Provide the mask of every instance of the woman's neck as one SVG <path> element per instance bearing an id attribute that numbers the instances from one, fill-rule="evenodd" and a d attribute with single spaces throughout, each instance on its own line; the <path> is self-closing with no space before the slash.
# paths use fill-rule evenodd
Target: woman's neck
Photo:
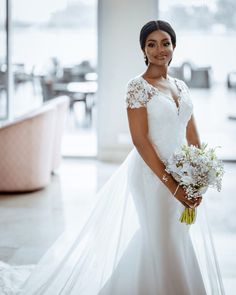
<path id="1" fill-rule="evenodd" d="M 162 78 L 167 79 L 167 73 L 168 67 L 159 67 L 155 65 L 148 65 L 148 67 L 146 71 L 144 72 L 143 76 L 145 76 L 147 78 L 155 80 L 158 79 Z"/>

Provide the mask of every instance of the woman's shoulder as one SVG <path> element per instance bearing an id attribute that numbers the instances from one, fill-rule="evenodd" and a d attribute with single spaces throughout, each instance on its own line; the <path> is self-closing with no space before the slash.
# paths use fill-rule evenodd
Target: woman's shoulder
<path id="1" fill-rule="evenodd" d="M 143 83 L 141 76 L 140 75 L 132 78 L 127 82 L 126 104 L 128 108 L 134 108 L 145 107 L 148 101 L 148 97 L 146 89 L 144 84 Z"/>
<path id="2" fill-rule="evenodd" d="M 127 86 L 130 87 L 136 87 L 141 86 L 143 85 L 142 81 L 143 83 L 141 75 L 136 75 L 138 76 L 135 76 L 129 79 L 127 83 Z"/>

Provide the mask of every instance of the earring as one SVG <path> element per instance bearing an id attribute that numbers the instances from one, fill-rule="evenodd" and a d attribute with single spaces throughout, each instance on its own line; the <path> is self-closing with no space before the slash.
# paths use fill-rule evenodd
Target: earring
<path id="1" fill-rule="evenodd" d="M 146 63 L 148 63 L 148 59 L 146 55 L 144 55 L 145 64 Z"/>

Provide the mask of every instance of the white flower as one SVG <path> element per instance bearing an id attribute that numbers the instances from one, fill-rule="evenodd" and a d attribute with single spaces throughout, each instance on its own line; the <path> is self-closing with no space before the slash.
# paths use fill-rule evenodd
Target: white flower
<path id="1" fill-rule="evenodd" d="M 173 163 L 173 164 L 168 165 L 168 169 L 173 173 L 179 174 L 180 176 L 181 172 L 181 167 L 177 167 L 176 164 Z"/>
<path id="2" fill-rule="evenodd" d="M 200 193 L 198 194 L 202 194 L 201 195 L 205 193 L 207 191 L 208 187 L 207 186 L 205 187 L 200 188 L 198 192 Z"/>
<path id="3" fill-rule="evenodd" d="M 184 163 L 181 169 L 183 171 L 181 172 L 186 172 L 188 175 L 192 173 L 192 170 L 190 165 L 188 164 L 190 163 Z"/>
<path id="4" fill-rule="evenodd" d="M 187 175 L 186 176 L 182 176 L 181 181 L 184 185 L 190 185 L 193 181 L 192 177 Z"/>

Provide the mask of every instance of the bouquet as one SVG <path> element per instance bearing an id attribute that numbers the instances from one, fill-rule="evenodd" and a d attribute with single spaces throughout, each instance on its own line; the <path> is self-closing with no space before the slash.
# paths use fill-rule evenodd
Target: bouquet
<path id="1" fill-rule="evenodd" d="M 203 143 L 200 148 L 192 145 L 183 145 L 180 151 L 175 152 L 166 163 L 166 172 L 170 173 L 174 178 L 184 189 L 186 193 L 188 199 L 196 198 L 203 194 L 207 191 L 208 187 L 215 187 L 219 192 L 221 189 L 221 183 L 224 171 L 223 163 L 217 157 L 215 153 L 215 149 L 211 148 L 207 148 L 207 144 Z M 187 224 L 191 224 L 195 222 L 196 216 L 196 208 L 185 208 L 180 218 L 180 222 L 184 222 Z"/>

